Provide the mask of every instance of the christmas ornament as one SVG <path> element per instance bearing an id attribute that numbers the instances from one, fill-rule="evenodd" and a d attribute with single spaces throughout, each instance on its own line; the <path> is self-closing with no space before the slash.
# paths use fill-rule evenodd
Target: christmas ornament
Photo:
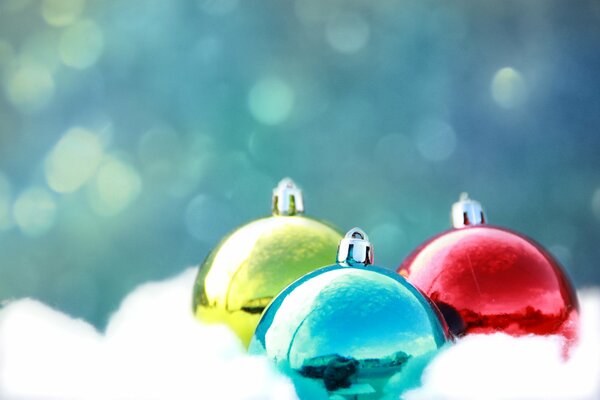
<path id="1" fill-rule="evenodd" d="M 201 266 L 194 286 L 193 301 L 193 309 L 197 318 L 203 322 L 227 324 L 240 338 L 246 347 L 251 337 L 263 310 L 282 289 L 299 277 L 323 265 L 329 261 L 331 253 L 337 248 L 341 235 L 333 228 L 321 222 L 302 216 L 304 209 L 302 194 L 291 179 L 285 178 L 273 191 L 273 216 L 253 221 L 229 234 L 208 256 Z"/>
<path id="2" fill-rule="evenodd" d="M 453 204 L 451 216 L 454 228 L 430 239 L 414 251 L 399 267 L 399 272 L 431 298 L 439 306 L 453 334 L 504 332 L 513 335 L 537 334 L 542 335 L 561 334 L 570 342 L 575 338 L 578 319 L 578 303 L 573 288 L 556 260 L 534 241 L 510 230 L 488 225 L 481 204 L 463 194 L 459 202 Z"/>
<path id="3" fill-rule="evenodd" d="M 275 361 L 281 369 L 295 371 L 318 382 L 333 395 L 349 396 L 362 395 L 381 395 L 384 386 L 393 375 L 393 387 L 405 389 L 419 384 L 421 372 L 427 362 L 447 340 L 447 328 L 440 313 L 431 302 L 401 276 L 387 269 L 373 266 L 373 251 L 366 235 L 362 230 L 355 228 L 348 232 L 339 245 L 336 264 L 319 269 L 297 280 L 278 295 L 262 316 L 249 348 L 251 354 L 264 354 Z"/>

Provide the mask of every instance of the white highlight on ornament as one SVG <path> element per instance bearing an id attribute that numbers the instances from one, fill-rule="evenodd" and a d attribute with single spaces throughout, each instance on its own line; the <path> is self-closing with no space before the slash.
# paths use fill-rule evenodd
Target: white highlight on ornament
<path id="1" fill-rule="evenodd" d="M 102 159 L 103 153 L 102 146 L 99 138 L 91 132 L 83 128 L 75 127 L 68 130 L 62 138 L 57 143 L 48 155 L 44 165 L 44 169 L 48 185 L 53 190 L 60 193 L 67 193 L 76 191 L 90 179 L 95 173 Z"/>
<path id="2" fill-rule="evenodd" d="M 142 181 L 136 169 L 130 164 L 116 157 L 108 156 L 104 160 L 99 168 L 94 180 L 94 184 L 90 190 L 90 202 L 93 209 L 97 214 L 110 216 L 118 214 L 133 202 L 138 196 L 142 189 Z"/>
<path id="3" fill-rule="evenodd" d="M 66 65 L 78 69 L 85 69 L 94 65 L 102 54 L 104 47 L 104 37 L 102 32 L 96 23 L 91 20 L 81 20 L 70 26 L 63 32 L 59 44 L 59 50 L 62 62 Z"/>
<path id="4" fill-rule="evenodd" d="M 46 190 L 40 187 L 35 186 L 29 188 L 19 195 L 13 206 L 13 213 L 15 221 L 22 232 L 29 236 L 40 236 L 46 233 L 54 224 L 56 211 L 56 204 L 51 194 Z"/>
<path id="5" fill-rule="evenodd" d="M 285 121 L 290 115 L 293 109 L 294 103 L 294 92 L 286 82 L 276 77 L 270 77 L 259 80 L 250 91 L 248 99 L 248 106 L 254 118 L 261 123 L 268 125 L 276 125 Z"/>
<path id="6" fill-rule="evenodd" d="M 502 107 L 508 109 L 513 108 L 521 104 L 525 100 L 526 94 L 526 87 L 525 82 L 520 72 L 513 68 L 509 67 L 505 67 L 497 71 L 492 80 L 491 85 L 491 90 L 492 96 L 496 103 Z"/>
<path id="7" fill-rule="evenodd" d="M 69 25 L 76 21 L 81 14 L 85 5 L 85 0 L 43 0 L 42 5 L 42 16 L 48 25 L 60 27 Z"/>
<path id="8" fill-rule="evenodd" d="M 452 155 L 455 150 L 457 141 L 455 133 L 452 127 L 444 121 L 436 119 L 430 119 L 422 122 L 417 129 L 415 141 L 419 153 L 428 161 L 439 162 L 446 160 Z"/>
<path id="9" fill-rule="evenodd" d="M 30 113 L 38 111 L 44 108 L 53 96 L 55 87 L 54 79 L 48 68 L 38 64 L 26 64 L 14 69 L 7 74 L 6 89 L 7 99 L 14 105 L 23 112 Z"/>
<path id="10" fill-rule="evenodd" d="M 406 398 L 410 400 L 433 399 L 449 400 L 456 399 L 600 399 L 600 290 L 583 290 L 579 294 L 582 313 L 580 343 L 574 350 L 570 359 L 565 362 L 561 356 L 561 340 L 555 336 L 544 337 L 532 336 L 517 338 L 502 334 L 467 336 L 436 358 L 426 371 L 423 378 L 424 386 L 407 394 Z"/>
<path id="11" fill-rule="evenodd" d="M 333 49 L 341 53 L 349 54 L 357 52 L 367 45 L 370 34 L 369 24 L 360 14 L 352 12 L 342 12 L 331 17 L 327 22 L 325 30 L 325 34 L 327 41 Z"/>
<path id="12" fill-rule="evenodd" d="M 118 400 L 211 399 L 297 399 L 291 381 L 276 372 L 266 359 L 246 355 L 238 339 L 223 326 L 205 326 L 194 319 L 191 311 L 190 298 L 196 272 L 196 268 L 191 268 L 175 278 L 167 281 L 142 285 L 125 298 L 119 309 L 111 319 L 104 335 L 100 334 L 89 323 L 74 319 L 39 302 L 27 299 L 13 302 L 0 311 L 0 353 L 3 357 L 0 372 L 0 398 L 7 400 L 35 399 Z"/>

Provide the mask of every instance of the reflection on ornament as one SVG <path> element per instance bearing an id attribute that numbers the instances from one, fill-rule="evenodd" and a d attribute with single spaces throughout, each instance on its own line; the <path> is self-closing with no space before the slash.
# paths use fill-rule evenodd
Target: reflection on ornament
<path id="1" fill-rule="evenodd" d="M 203 322 L 227 324 L 240 338 L 246 347 L 251 337 L 263 310 L 280 291 L 299 277 L 327 263 L 338 245 L 341 235 L 333 228 L 321 222 L 302 216 L 304 208 L 301 192 L 290 179 L 283 179 L 273 193 L 273 216 L 257 220 L 245 225 L 226 236 L 208 256 L 201 266 L 194 286 L 193 301 L 193 309 L 197 318 Z"/>
<path id="2" fill-rule="evenodd" d="M 399 272 L 431 298 L 443 313 L 451 330 L 455 334 L 504 332 L 516 336 L 530 334 L 548 335 L 561 333 L 570 343 L 575 339 L 578 321 L 578 305 L 576 296 L 572 287 L 557 261 L 535 242 L 507 229 L 487 225 L 481 205 L 464 195 L 452 208 L 452 217 L 454 228 L 430 239 L 414 251 L 399 267 Z"/>
<path id="3" fill-rule="evenodd" d="M 340 243 L 336 264 L 319 269 L 299 279 L 280 293 L 263 314 L 249 348 L 251 354 L 264 354 L 275 361 L 281 369 L 294 371 L 321 384 L 331 395 L 350 396 L 365 395 L 369 398 L 380 398 L 386 385 L 393 385 L 394 390 L 400 391 L 419 385 L 421 373 L 427 362 L 447 342 L 448 331 L 439 312 L 431 302 L 402 277 L 387 269 L 372 266 L 373 252 L 367 237 L 359 228 L 353 228 Z"/>

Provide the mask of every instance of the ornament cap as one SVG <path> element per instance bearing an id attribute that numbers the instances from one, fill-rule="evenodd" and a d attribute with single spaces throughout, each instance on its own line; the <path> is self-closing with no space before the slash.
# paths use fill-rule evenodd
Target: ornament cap
<path id="1" fill-rule="evenodd" d="M 470 199 L 467 193 L 463 192 L 460 196 L 459 201 L 453 204 L 451 214 L 451 220 L 454 228 L 461 228 L 476 225 L 485 224 L 487 220 L 482 205 L 478 201 Z"/>
<path id="2" fill-rule="evenodd" d="M 286 177 L 280 181 L 276 188 L 273 189 L 272 208 L 273 215 L 281 215 L 292 216 L 297 214 L 301 214 L 304 212 L 304 208 L 302 192 L 291 179 Z"/>
<path id="3" fill-rule="evenodd" d="M 355 227 L 348 231 L 345 236 L 340 242 L 337 254 L 337 262 L 342 265 L 350 266 L 358 264 L 367 265 L 371 265 L 373 262 L 373 249 L 367 235 L 362 229 Z"/>

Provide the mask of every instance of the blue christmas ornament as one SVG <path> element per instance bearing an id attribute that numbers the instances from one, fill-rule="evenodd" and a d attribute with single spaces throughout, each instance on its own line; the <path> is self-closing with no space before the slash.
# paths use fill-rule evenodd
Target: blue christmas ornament
<path id="1" fill-rule="evenodd" d="M 336 264 L 312 272 L 297 280 L 280 293 L 265 311 L 257 327 L 249 348 L 250 354 L 263 354 L 274 360 L 282 370 L 295 372 L 318 383 L 332 395 L 366 398 L 379 398 L 389 389 L 396 394 L 419 385 L 421 373 L 427 363 L 448 340 L 448 330 L 437 308 L 419 291 L 399 275 L 387 269 L 373 266 L 373 251 L 366 235 L 361 229 L 353 228 L 340 242 Z"/>

